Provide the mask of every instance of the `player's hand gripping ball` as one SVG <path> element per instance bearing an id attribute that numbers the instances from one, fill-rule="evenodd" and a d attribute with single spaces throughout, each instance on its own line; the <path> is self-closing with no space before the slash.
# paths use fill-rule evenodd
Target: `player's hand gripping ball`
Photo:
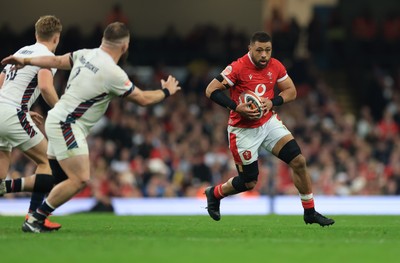
<path id="1" fill-rule="evenodd" d="M 252 102 L 249 107 L 252 109 L 257 109 L 258 113 L 259 113 L 257 117 L 258 119 L 262 117 L 264 113 L 264 112 L 262 108 L 262 104 L 261 100 L 259 96 L 253 92 L 249 90 L 242 92 L 239 98 L 240 103 L 243 103 Z"/>

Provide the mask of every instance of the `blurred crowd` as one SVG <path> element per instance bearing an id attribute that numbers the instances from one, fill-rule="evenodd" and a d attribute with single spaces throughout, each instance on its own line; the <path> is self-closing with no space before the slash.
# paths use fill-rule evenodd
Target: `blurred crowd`
<path id="1" fill-rule="evenodd" d="M 314 187 L 314 194 L 331 195 L 400 195 L 400 68 L 398 64 L 400 40 L 400 16 L 388 15 L 379 25 L 366 10 L 354 17 L 348 25 L 344 24 L 336 8 L 324 24 L 316 14 L 307 28 L 300 28 L 295 20 L 280 21 L 279 13 L 274 14 L 266 26 L 273 38 L 274 56 L 283 61 L 298 90 L 298 100 L 275 109 L 280 117 L 295 136 L 307 160 Z M 164 35 L 150 39 L 133 36 L 130 60 L 123 67 L 136 85 L 144 89 L 159 89 L 159 81 L 172 73 L 180 80 L 183 89 L 181 93 L 151 107 L 145 108 L 116 99 L 111 103 L 106 115 L 94 128 L 89 138 L 92 179 L 89 185 L 77 196 L 86 197 L 95 196 L 104 209 L 110 205 L 110 197 L 163 197 L 202 196 L 205 186 L 222 182 L 237 174 L 228 145 L 226 129 L 228 111 L 207 99 L 204 94 L 205 87 L 228 63 L 244 54 L 247 50 L 249 35 L 229 27 L 224 31 L 212 25 L 198 25 L 185 37 L 179 36 L 172 25 Z M 243 195 L 298 194 L 291 181 L 289 166 L 266 152 L 261 152 L 259 181 L 255 189 Z M 96 47 L 100 41 L 102 29 L 100 25 L 85 39 L 76 27 L 65 30 L 58 54 L 83 47 Z M 337 83 L 329 83 L 325 77 L 329 72 L 339 70 L 344 74 L 349 95 L 356 111 L 345 110 L 336 95 Z M 35 166 L 16 150 L 13 154 L 13 161 L 9 177 L 17 177 L 31 175 Z M 60 71 L 56 75 L 55 83 L 61 95 L 69 73 Z M 302 36 L 307 40 L 303 44 L 309 56 L 299 58 L 296 54 L 300 48 Z M 47 109 L 40 100 L 33 109 L 45 115 Z M 0 34 L 0 43 L 14 35 L 10 32 L 4 32 L 4 26 Z M 28 44 L 32 39 L 33 33 L 29 32 Z"/>

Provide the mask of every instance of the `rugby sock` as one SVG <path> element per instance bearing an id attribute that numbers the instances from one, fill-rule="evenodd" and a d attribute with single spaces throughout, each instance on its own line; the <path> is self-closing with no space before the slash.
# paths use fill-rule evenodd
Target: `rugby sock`
<path id="1" fill-rule="evenodd" d="M 17 178 L 19 179 L 5 180 L 6 188 L 7 193 L 11 193 L 20 192 L 22 191 L 23 179 L 24 178 Z"/>
<path id="2" fill-rule="evenodd" d="M 300 198 L 301 198 L 302 205 L 304 209 L 305 214 L 311 214 L 315 212 L 314 204 L 314 200 L 313 195 L 312 193 L 308 194 L 300 194 Z"/>
<path id="3" fill-rule="evenodd" d="M 55 208 L 48 204 L 47 199 L 40 207 L 36 209 L 37 210 L 33 213 L 33 217 L 37 219 L 39 221 L 44 221 L 55 209 Z"/>
<path id="4" fill-rule="evenodd" d="M 30 202 L 29 211 L 28 213 L 32 213 L 34 211 L 42 204 L 44 199 L 46 195 L 45 193 L 35 192 L 33 192 L 31 198 Z"/>
<path id="5" fill-rule="evenodd" d="M 220 184 L 214 187 L 214 189 L 213 193 L 214 193 L 215 198 L 220 199 L 224 198 L 225 196 L 222 192 L 222 184 Z"/>
<path id="6" fill-rule="evenodd" d="M 35 179 L 33 190 L 32 192 L 35 192 L 46 193 L 50 192 L 54 185 L 54 178 L 52 175 L 46 174 L 36 174 Z"/>

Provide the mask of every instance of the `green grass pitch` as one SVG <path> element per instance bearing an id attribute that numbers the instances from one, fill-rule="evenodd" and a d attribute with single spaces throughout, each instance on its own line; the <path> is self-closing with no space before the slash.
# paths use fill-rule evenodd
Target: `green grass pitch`
<path id="1" fill-rule="evenodd" d="M 117 216 L 109 214 L 78 214 L 67 216 L 53 216 L 52 220 L 64 224 L 59 232 L 35 234 L 21 232 L 22 217 L 0 216 L 0 260 L 5 263 L 18 262 L 74 263 L 109 262 L 115 263 L 124 262 L 148 263 L 153 262 L 195 263 L 228 262 L 279 262 L 304 263 L 355 262 L 365 263 L 370 262 L 400 262 L 400 216 L 332 216 L 336 221 L 335 225 L 323 228 L 317 225 L 305 225 L 301 216 L 282 216 L 278 215 L 258 216 L 223 216 L 220 222 L 215 222 L 207 216 Z"/>

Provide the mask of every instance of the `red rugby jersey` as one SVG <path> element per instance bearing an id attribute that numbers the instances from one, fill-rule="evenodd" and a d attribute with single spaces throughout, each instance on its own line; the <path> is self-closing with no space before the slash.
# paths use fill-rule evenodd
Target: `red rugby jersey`
<path id="1" fill-rule="evenodd" d="M 221 74 L 228 82 L 231 87 L 229 90 L 231 99 L 239 105 L 239 97 L 242 92 L 246 90 L 250 90 L 256 93 L 258 96 L 272 99 L 274 95 L 274 87 L 277 82 L 284 81 L 288 76 L 286 69 L 281 62 L 276 59 L 271 58 L 266 67 L 262 69 L 257 68 L 250 58 L 250 54 L 248 53 L 232 63 L 225 68 Z M 255 128 L 262 125 L 272 116 L 272 112 L 265 113 L 259 120 L 250 120 L 241 116 L 238 112 L 231 111 L 228 124 L 232 126 L 246 128 Z"/>

